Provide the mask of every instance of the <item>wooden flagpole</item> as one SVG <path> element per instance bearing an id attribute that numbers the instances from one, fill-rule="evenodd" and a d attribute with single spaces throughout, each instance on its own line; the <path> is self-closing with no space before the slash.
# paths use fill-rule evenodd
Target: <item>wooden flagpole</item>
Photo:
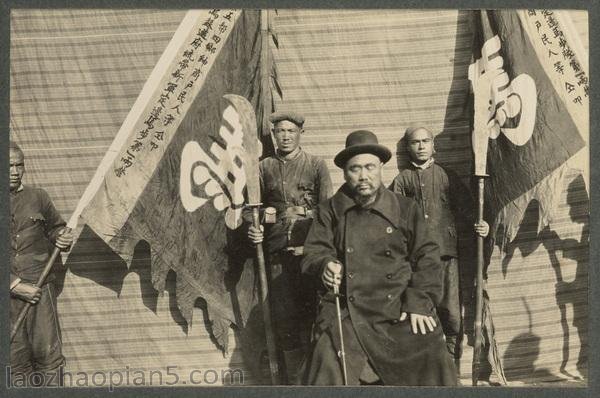
<path id="1" fill-rule="evenodd" d="M 257 133 L 257 123 L 253 106 L 244 98 L 238 95 L 228 94 L 223 97 L 231 103 L 238 113 L 243 132 L 243 163 L 246 176 L 246 183 L 248 202 L 246 206 L 252 209 L 252 220 L 255 227 L 260 228 L 259 212 L 261 198 L 259 176 L 259 158 L 262 152 L 262 145 Z M 277 356 L 275 337 L 273 329 L 268 291 L 268 282 L 266 272 L 264 253 L 262 243 L 258 243 L 256 247 L 257 272 L 259 279 L 259 293 L 264 324 L 266 341 L 272 384 L 276 385 L 281 384 L 281 378 Z"/>

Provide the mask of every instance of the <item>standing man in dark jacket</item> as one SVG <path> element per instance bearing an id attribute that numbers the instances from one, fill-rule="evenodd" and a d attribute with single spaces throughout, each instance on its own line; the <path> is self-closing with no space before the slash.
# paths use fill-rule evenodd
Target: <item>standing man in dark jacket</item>
<path id="1" fill-rule="evenodd" d="M 315 385 L 340 385 L 343 381 L 339 357 L 340 337 L 336 323 L 335 299 L 331 290 L 334 284 L 340 285 L 342 326 L 349 384 L 422 385 L 457 385 L 454 364 L 446 352 L 442 333 L 434 310 L 442 295 L 439 248 L 427 233 L 427 228 L 420 210 L 415 202 L 387 190 L 381 183 L 383 164 L 390 159 L 391 153 L 386 147 L 378 144 L 377 138 L 372 132 L 360 130 L 348 135 L 345 149 L 335 157 L 335 164 L 344 170 L 345 183 L 334 196 L 320 207 L 305 244 L 305 256 L 302 263 L 303 271 L 319 281 L 323 289 L 314 330 L 314 346 L 311 356 L 305 364 L 304 383 Z"/>
<path id="2" fill-rule="evenodd" d="M 295 377 L 296 368 L 305 355 L 308 348 L 316 303 L 314 287 L 310 279 L 302 276 L 300 269 L 300 262 L 307 233 L 312 222 L 317 205 L 332 195 L 332 185 L 328 169 L 323 160 L 307 153 L 300 146 L 300 140 L 303 133 L 304 116 L 291 112 L 276 112 L 269 117 L 274 126 L 272 131 L 277 147 L 275 154 L 261 161 L 259 167 L 263 207 L 271 207 L 275 209 L 276 219 L 274 223 L 267 224 L 265 248 L 268 255 L 268 265 L 270 298 L 277 344 L 283 355 L 282 361 L 291 382 Z M 249 239 L 255 244 L 263 241 L 263 229 L 257 229 L 251 226 L 248 233 Z"/>
<path id="3" fill-rule="evenodd" d="M 435 151 L 433 134 L 423 127 L 407 128 L 404 138 L 410 159 L 409 167 L 400 171 L 390 187 L 392 191 L 416 200 L 429 228 L 429 232 L 439 245 L 442 262 L 444 293 L 441 301 L 437 308 L 446 339 L 447 349 L 457 361 L 461 356 L 462 322 L 459 291 L 458 236 L 459 225 L 474 225 L 475 232 L 483 237 L 487 236 L 490 228 L 485 221 L 478 225 L 474 212 L 474 203 L 468 190 L 456 173 L 435 163 L 433 155 Z"/>
<path id="4" fill-rule="evenodd" d="M 22 178 L 25 171 L 24 154 L 17 144 L 11 141 L 9 148 L 10 172 L 10 205 L 11 213 L 10 236 L 11 241 L 10 258 L 10 318 L 12 326 L 26 302 L 33 304 L 10 346 L 11 384 L 20 386 L 41 383 L 48 385 L 57 385 L 59 381 L 59 368 L 64 362 L 61 345 L 60 332 L 56 310 L 56 298 L 51 274 L 44 285 L 38 289 L 35 285 L 49 258 L 49 252 L 53 245 L 65 251 L 70 247 L 73 238 L 71 233 L 65 230 L 65 223 L 54 207 L 48 195 L 44 190 L 22 185 Z M 38 372 L 38 376 L 33 377 L 33 372 Z"/>

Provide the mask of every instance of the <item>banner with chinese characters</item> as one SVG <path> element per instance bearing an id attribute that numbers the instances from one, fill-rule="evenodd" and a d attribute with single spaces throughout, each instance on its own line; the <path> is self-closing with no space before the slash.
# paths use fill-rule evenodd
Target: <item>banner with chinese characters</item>
<path id="1" fill-rule="evenodd" d="M 99 191 L 93 201 L 111 200 L 122 204 L 118 209 L 110 209 L 110 216 L 105 220 L 109 223 L 105 235 L 112 236 L 110 229 L 121 230 L 138 198 L 155 169 L 156 164 L 160 161 L 192 102 L 206 81 L 206 75 L 219 55 L 240 12 L 230 11 L 225 15 L 214 11 L 192 11 L 188 13 L 155 67 L 107 153 L 102 163 L 112 163 L 105 177 L 105 189 Z M 84 219 L 89 212 L 89 208 L 83 212 Z M 114 162 L 105 162 L 113 158 Z"/>
<path id="2" fill-rule="evenodd" d="M 541 219 L 547 221 L 556 202 L 555 183 L 563 175 L 558 168 L 585 146 L 581 133 L 587 121 L 586 115 L 578 111 L 577 107 L 587 107 L 587 78 L 575 58 L 568 41 L 553 18 L 549 23 L 550 12 L 520 11 L 512 10 L 476 11 L 475 26 L 474 62 L 469 66 L 469 75 L 475 95 L 475 129 L 485 129 L 489 137 L 487 153 L 487 172 L 490 177 L 487 185 L 486 206 L 488 214 L 497 226 L 503 225 L 502 240 L 511 240 L 529 202 L 534 198 L 540 202 Z M 564 84 L 557 83 L 557 75 L 564 76 Z"/>
<path id="3" fill-rule="evenodd" d="M 568 110 L 582 138 L 589 144 L 589 78 L 588 55 L 580 40 L 579 36 L 572 23 L 567 11 L 561 10 L 528 10 L 517 12 L 524 28 L 533 42 L 538 44 L 534 47 L 538 58 L 547 60 L 542 65 L 556 91 Z M 568 161 L 570 167 L 581 170 L 589 187 L 589 149 L 587 146 Z"/>
<path id="4" fill-rule="evenodd" d="M 241 146 L 241 134 L 230 111 L 225 111 L 224 94 L 237 94 L 248 99 L 255 108 L 259 106 L 260 52 L 252 48 L 260 34 L 258 11 L 221 10 L 189 11 L 147 81 L 98 170 L 103 183 L 81 214 L 87 225 L 123 258 L 129 261 L 138 242 L 144 240 L 150 244 L 152 265 L 152 282 L 157 291 L 164 291 L 166 276 L 172 269 L 176 274 L 176 304 L 189 325 L 197 298 L 205 300 L 213 335 L 226 351 L 229 325 L 234 323 L 241 327 L 245 324 L 254 302 L 254 275 L 251 261 L 244 251 L 246 246 L 236 240 L 244 196 L 245 178 L 238 154 Z"/>
<path id="5" fill-rule="evenodd" d="M 588 116 L 588 79 L 574 50 L 576 44 L 563 29 L 552 11 L 515 10 L 474 11 L 474 38 L 473 59 L 468 72 L 474 95 L 474 132 L 473 136 L 476 166 L 487 171 L 485 203 L 488 221 L 493 222 L 491 243 L 496 243 L 498 247 L 490 247 L 486 289 L 489 299 L 484 307 L 485 328 L 490 344 L 488 358 L 500 381 L 504 383 L 519 379 L 581 379 L 579 370 L 584 368 L 585 342 L 581 337 L 570 340 L 568 324 L 579 325 L 583 300 L 587 292 L 584 286 L 585 278 L 578 267 L 576 280 L 566 289 L 565 277 L 573 269 L 563 271 L 548 240 L 554 239 L 558 248 L 566 244 L 550 227 L 554 216 L 564 217 L 564 184 L 573 176 L 566 162 L 586 147 Z M 542 337 L 550 341 L 555 335 L 547 335 L 548 318 L 561 321 L 564 345 L 558 356 Z M 532 259 L 527 259 L 541 243 L 548 252 L 551 263 L 540 266 Z M 555 362 L 544 364 L 549 369 L 544 373 L 526 364 L 530 360 L 536 361 L 543 355 L 561 364 L 554 369 Z M 554 283 L 555 289 L 539 292 L 544 284 Z M 476 156 L 487 155 L 487 162 L 479 165 Z M 538 297 L 546 300 L 543 311 L 539 309 Z M 485 154 L 476 152 L 484 147 L 481 140 L 488 146 Z M 516 248 L 524 261 L 518 265 Z M 574 313 L 567 313 L 567 303 L 571 303 Z M 549 306 L 555 299 L 559 306 Z M 580 357 L 570 355 L 579 351 Z"/>

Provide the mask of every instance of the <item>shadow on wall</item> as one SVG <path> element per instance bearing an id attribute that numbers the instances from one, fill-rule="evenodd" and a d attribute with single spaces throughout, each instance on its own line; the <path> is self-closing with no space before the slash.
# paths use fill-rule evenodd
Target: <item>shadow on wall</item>
<path id="1" fill-rule="evenodd" d="M 74 245 L 64 267 L 58 260 L 55 266 L 56 284 L 58 295 L 67 293 L 64 289 L 70 289 L 77 286 L 65 286 L 67 269 L 77 277 L 86 279 L 104 288 L 110 289 L 121 300 L 141 300 L 145 307 L 156 314 L 158 309 L 158 299 L 162 292 L 155 290 L 152 284 L 150 252 L 150 245 L 142 240 L 136 245 L 131 266 L 127 268 L 125 261 L 120 257 L 92 230 L 86 224 Z M 252 310 L 245 327 L 233 329 L 239 344 L 234 352 L 230 353 L 231 369 L 263 369 L 263 365 L 259 364 L 261 357 L 260 347 L 264 347 L 264 336 L 260 306 L 256 305 Z M 242 324 L 240 304 L 252 299 L 256 292 L 240 290 L 239 285 L 243 270 L 247 268 L 246 262 L 247 255 L 243 249 L 243 245 L 239 245 L 230 257 L 225 283 L 230 292 L 237 323 Z M 171 269 L 166 276 L 165 290 L 168 294 L 168 304 L 171 320 L 187 335 L 189 327 L 177 305 L 176 290 L 176 273 Z M 195 302 L 195 307 L 201 310 L 205 328 L 216 350 L 219 346 L 210 331 L 215 331 L 215 327 L 229 327 L 229 325 L 220 325 L 209 318 L 206 301 L 199 297 Z M 139 277 L 139 290 L 131 288 L 135 292 L 135 297 L 120 296 L 131 289 L 124 288 L 124 279 L 131 272 L 135 272 Z M 67 292 L 69 294 L 86 294 L 82 289 Z M 250 375 L 250 379 L 257 378 L 257 375 Z M 238 360 L 242 355 L 242 361 Z M 99 307 L 103 304 L 98 302 Z"/>
<path id="2" fill-rule="evenodd" d="M 539 203 L 533 200 L 529 205 L 514 241 L 507 246 L 507 253 L 502 263 L 502 272 L 505 277 L 509 271 L 509 266 L 517 248 L 519 249 L 523 258 L 530 256 L 541 244 L 547 252 L 556 278 L 554 296 L 560 312 L 560 320 L 562 336 L 562 358 L 560 368 L 560 376 L 554 374 L 554 380 L 558 377 L 577 380 L 587 376 L 587 322 L 588 316 L 587 291 L 588 277 L 587 266 L 589 258 L 589 201 L 582 175 L 577 175 L 569 184 L 567 192 L 568 219 L 573 223 L 582 224 L 582 233 L 579 240 L 571 238 L 562 239 L 554 229 L 547 225 L 538 236 L 537 229 L 539 214 Z M 511 342 L 504 356 L 506 375 L 521 378 L 528 375 L 537 379 L 548 376 L 541 370 L 532 367 L 539 354 L 539 349 L 531 351 L 535 339 L 539 348 L 540 339 L 531 337 L 531 312 L 527 309 L 530 319 L 530 333 L 526 335 L 519 335 Z M 577 330 L 579 341 L 576 360 L 576 367 L 579 374 L 573 374 L 566 369 L 576 348 L 570 347 L 570 332 L 568 312 L 569 306 L 572 310 L 572 324 Z M 570 281 L 565 280 L 560 258 L 576 261 L 575 277 Z M 523 347 L 529 347 L 524 352 Z M 517 357 L 520 362 L 514 362 Z"/>
<path id="3" fill-rule="evenodd" d="M 119 297 L 122 293 L 124 278 L 131 272 L 138 273 L 140 288 L 139 293 L 145 307 L 156 314 L 159 292 L 152 286 L 150 259 L 150 246 L 142 240 L 136 245 L 132 262 L 128 270 L 124 261 L 100 238 L 86 224 L 72 249 L 65 265 L 55 270 L 58 295 L 62 294 L 67 269 L 76 276 L 87 279 L 103 287 L 110 289 Z M 188 327 L 178 308 L 175 297 L 175 274 L 170 271 L 164 288 L 169 295 L 169 307 L 172 319 L 186 334 Z"/>
<path id="4" fill-rule="evenodd" d="M 521 297 L 522 302 L 529 319 L 529 329 L 526 333 L 521 333 L 511 340 L 503 356 L 503 361 L 507 378 L 511 381 L 522 379 L 530 380 L 533 379 L 542 379 L 547 380 L 556 379 L 557 377 L 551 373 L 548 369 L 535 367 L 535 362 L 538 358 L 540 353 L 541 338 L 532 332 L 532 328 L 533 316 L 525 298 Z"/>

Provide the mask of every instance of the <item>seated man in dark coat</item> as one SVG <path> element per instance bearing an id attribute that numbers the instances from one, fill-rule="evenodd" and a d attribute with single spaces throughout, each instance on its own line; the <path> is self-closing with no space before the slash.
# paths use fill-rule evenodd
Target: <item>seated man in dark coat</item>
<path id="1" fill-rule="evenodd" d="M 323 292 L 314 329 L 314 346 L 311 356 L 305 364 L 304 383 L 315 385 L 334 385 L 344 384 L 339 355 L 340 338 L 336 322 L 335 298 L 331 290 L 335 284 L 340 284 L 342 325 L 349 384 L 422 385 L 457 385 L 454 363 L 446 351 L 443 335 L 435 309 L 442 295 L 442 280 L 439 247 L 427 233 L 427 226 L 416 202 L 388 190 L 381 184 L 383 164 L 390 159 L 392 153 L 385 147 L 378 144 L 377 137 L 370 131 L 355 131 L 347 137 L 346 148 L 335 157 L 335 165 L 344 169 L 345 183 L 332 198 L 320 206 L 306 240 L 302 270 L 322 282 Z"/>

